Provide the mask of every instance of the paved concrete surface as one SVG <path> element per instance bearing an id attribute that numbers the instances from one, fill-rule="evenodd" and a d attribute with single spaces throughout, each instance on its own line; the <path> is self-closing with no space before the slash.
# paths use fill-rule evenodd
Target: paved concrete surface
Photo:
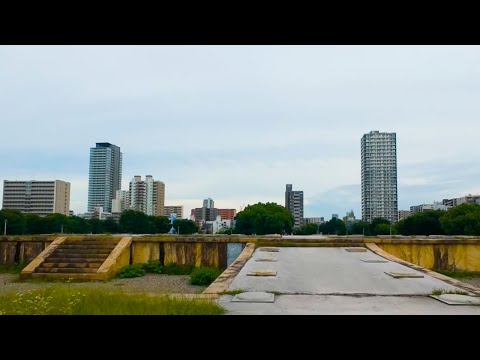
<path id="1" fill-rule="evenodd" d="M 230 285 L 229 290 L 241 289 L 247 291 L 257 291 L 278 292 L 284 294 L 352 294 L 399 295 L 430 295 L 434 289 L 454 290 L 458 288 L 426 275 L 422 278 L 395 279 L 384 272 L 413 272 L 423 275 L 425 274 L 416 271 L 394 262 L 380 263 L 364 263 L 361 259 L 384 259 L 370 251 L 363 253 L 351 253 L 342 248 L 302 248 L 284 247 L 276 255 L 279 261 L 270 263 L 259 263 L 254 260 L 264 255 L 256 249 L 253 255 Z M 274 278 L 248 277 L 247 273 L 258 269 L 270 269 L 278 272 Z"/>
<path id="2" fill-rule="evenodd" d="M 429 297 L 405 297 L 391 296 L 385 297 L 381 296 L 367 297 L 313 295 L 275 295 L 275 303 L 250 303 L 230 302 L 232 295 L 225 295 L 220 298 L 219 304 L 227 309 L 228 314 L 233 315 L 326 315 L 334 314 L 342 315 L 404 315 L 408 314 L 413 315 L 464 315 L 473 314 L 480 315 L 480 306 L 458 305 L 448 305 Z"/>
<path id="3" fill-rule="evenodd" d="M 275 302 L 271 304 L 229 302 L 233 296 L 223 295 L 218 302 L 232 314 L 476 314 L 480 314 L 480 306 L 451 306 L 429 297 L 433 290 L 455 291 L 459 289 L 444 282 L 394 262 L 378 263 L 369 263 L 361 260 L 385 260 L 370 251 L 362 253 L 347 252 L 344 248 L 303 248 L 284 247 L 276 255 L 278 262 L 258 263 L 255 259 L 263 257 L 265 253 L 256 250 L 250 259 L 230 285 L 228 290 L 239 290 L 255 292 L 269 292 L 276 293 Z M 422 278 L 411 278 L 395 279 L 384 272 L 413 272 L 425 276 Z M 251 271 L 267 268 L 277 272 L 276 277 L 258 277 L 246 276 Z"/>

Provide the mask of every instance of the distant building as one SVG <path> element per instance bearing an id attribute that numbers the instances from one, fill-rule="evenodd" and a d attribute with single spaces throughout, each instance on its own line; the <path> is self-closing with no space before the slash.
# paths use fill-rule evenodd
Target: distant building
<path id="1" fill-rule="evenodd" d="M 442 204 L 446 205 L 448 208 L 457 206 L 462 204 L 465 203 L 480 204 L 480 195 L 473 195 L 469 194 L 469 195 L 463 197 L 450 199 L 443 199 Z"/>
<path id="2" fill-rule="evenodd" d="M 115 199 L 112 200 L 112 213 L 120 213 L 130 208 L 130 198 L 129 191 L 123 190 L 117 190 L 116 193 Z"/>
<path id="3" fill-rule="evenodd" d="M 118 146 L 107 143 L 96 143 L 96 148 L 90 148 L 89 178 L 88 199 L 88 212 L 93 211 L 95 207 L 101 207 L 109 212 L 111 211 L 112 201 L 115 197 L 116 191 L 121 189 L 122 173 L 122 154 Z"/>
<path id="4" fill-rule="evenodd" d="M 207 208 L 204 207 L 200 208 L 196 208 L 192 210 L 193 214 L 193 216 L 192 220 L 196 222 L 199 226 L 202 222 L 209 221 L 215 221 L 218 215 L 218 209 L 214 208 Z"/>
<path id="5" fill-rule="evenodd" d="M 74 216 L 75 215 L 73 210 L 69 210 L 69 216 Z"/>
<path id="6" fill-rule="evenodd" d="M 213 199 L 209 198 L 208 198 L 204 200 L 203 201 L 203 207 L 206 208 L 214 208 L 214 203 Z"/>
<path id="7" fill-rule="evenodd" d="M 110 218 L 113 218 L 118 221 L 120 214 L 117 213 L 118 215 L 119 216 L 113 215 L 109 212 L 104 212 L 103 208 L 101 207 L 95 207 L 93 211 L 91 211 L 81 214 L 77 215 L 80 217 L 89 220 L 93 219 L 102 220 L 106 220 Z"/>
<path id="8" fill-rule="evenodd" d="M 439 202 L 435 202 L 432 204 L 423 204 L 415 206 L 411 206 L 410 209 L 410 215 L 415 215 L 413 214 L 419 213 L 430 210 L 440 210 L 445 211 L 447 210 L 447 206 Z"/>
<path id="9" fill-rule="evenodd" d="M 164 214 L 165 184 L 160 181 L 155 181 L 151 175 L 147 175 L 144 181 L 141 180 L 141 176 L 134 176 L 129 186 L 129 209 L 139 211 L 151 216 L 160 216 Z"/>
<path id="10" fill-rule="evenodd" d="M 370 222 L 376 218 L 383 218 L 388 220 L 392 223 L 397 221 L 398 215 L 397 174 L 396 133 L 382 133 L 378 131 L 371 131 L 370 133 L 364 134 L 361 140 L 361 185 L 362 207 L 362 220 Z"/>
<path id="11" fill-rule="evenodd" d="M 312 217 L 308 218 L 304 218 L 303 221 L 304 225 L 311 224 L 321 224 L 325 221 L 322 220 L 324 219 L 320 217 Z"/>
<path id="12" fill-rule="evenodd" d="M 405 219 L 410 216 L 410 211 L 408 210 L 399 210 L 398 213 L 398 219 L 399 221 Z"/>
<path id="13" fill-rule="evenodd" d="M 339 219 L 339 215 L 337 214 L 332 214 L 332 219 Z"/>
<path id="14" fill-rule="evenodd" d="M 215 234 L 222 230 L 226 230 L 231 228 L 232 224 L 232 220 L 222 220 L 219 214 L 216 219 L 212 221 L 205 221 L 204 225 L 204 229 L 205 229 L 207 233 Z"/>
<path id="15" fill-rule="evenodd" d="M 163 216 L 170 218 L 171 214 L 176 214 L 176 218 L 179 220 L 183 219 L 183 206 L 165 206 Z"/>
<path id="16" fill-rule="evenodd" d="M 294 227 L 301 227 L 303 224 L 304 207 L 303 198 L 303 191 L 292 191 L 292 184 L 287 184 L 285 194 L 285 208 L 293 215 L 294 221 Z"/>
<path id="17" fill-rule="evenodd" d="M 44 216 L 49 214 L 56 213 L 62 214 L 68 216 L 70 215 L 70 183 L 61 180 L 47 181 L 38 181 L 34 180 L 28 181 L 11 181 L 5 180 L 3 188 L 3 209 L 17 210 L 26 214 L 35 214 L 40 216 Z"/>
<path id="18" fill-rule="evenodd" d="M 229 220 L 233 221 L 236 214 L 236 209 L 219 209 L 214 207 L 214 200 L 210 198 L 203 200 L 203 208 L 195 208 L 191 210 L 191 214 L 190 219 L 195 222 L 200 226 L 204 225 L 206 221 L 207 222 L 217 221 L 216 220 L 219 215 L 222 220 Z"/>
<path id="19" fill-rule="evenodd" d="M 218 209 L 218 215 L 222 217 L 220 218 L 223 220 L 234 220 L 234 219 L 236 215 L 236 209 Z"/>

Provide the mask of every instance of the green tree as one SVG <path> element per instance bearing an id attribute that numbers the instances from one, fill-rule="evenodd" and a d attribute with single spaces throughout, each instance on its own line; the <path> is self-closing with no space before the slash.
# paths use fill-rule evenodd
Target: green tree
<path id="1" fill-rule="evenodd" d="M 355 235 L 362 235 L 369 236 L 370 234 L 370 230 L 369 223 L 364 221 L 357 221 L 359 222 L 354 222 L 349 230 L 349 233 Z"/>
<path id="2" fill-rule="evenodd" d="M 325 234 L 336 235 L 345 235 L 346 233 L 346 228 L 345 223 L 341 220 L 336 218 L 332 218 L 332 219 L 326 222 L 322 228 L 321 232 L 325 235 Z"/>
<path id="3" fill-rule="evenodd" d="M 293 226 L 293 218 L 290 212 L 282 206 L 275 203 L 259 203 L 247 206 L 243 211 L 239 212 L 235 218 L 236 220 L 236 225 L 235 232 L 248 235 L 254 234 L 261 235 L 277 233 L 281 234 L 286 233 L 291 233 Z"/>
<path id="4" fill-rule="evenodd" d="M 374 236 L 379 235 L 386 235 L 390 234 L 390 221 L 386 219 L 380 218 L 377 218 L 373 219 L 369 226 L 370 230 L 369 233 Z"/>
<path id="5" fill-rule="evenodd" d="M 55 213 L 53 214 L 49 214 L 46 216 L 41 218 L 41 225 L 42 233 L 48 234 L 61 233 L 63 226 L 63 231 L 66 232 L 66 228 L 68 223 L 68 217 L 62 214 Z"/>
<path id="6" fill-rule="evenodd" d="M 480 204 L 462 204 L 447 211 L 440 219 L 441 226 L 447 235 L 480 235 Z"/>
<path id="7" fill-rule="evenodd" d="M 90 225 L 92 235 L 93 234 L 101 234 L 107 231 L 104 230 L 104 221 L 97 219 L 93 218 L 95 219 L 92 219 L 88 220 L 89 225 Z"/>
<path id="8" fill-rule="evenodd" d="M 374 227 L 373 232 L 376 235 L 389 235 L 390 233 L 390 226 L 391 225 L 382 223 L 383 224 L 378 224 Z M 393 234 L 393 230 L 392 228 L 392 232 Z"/>
<path id="9" fill-rule="evenodd" d="M 179 230 L 180 234 L 191 234 L 198 233 L 199 229 L 198 225 L 193 221 L 188 219 L 182 219 L 178 220 L 175 220 L 173 225 L 176 230 Z"/>
<path id="10" fill-rule="evenodd" d="M 395 228 L 398 233 L 402 235 L 440 235 L 444 234 L 440 221 L 441 216 L 443 216 L 444 212 L 439 210 L 434 211 L 427 211 L 415 214 L 401 220 L 395 224 Z"/>
<path id="11" fill-rule="evenodd" d="M 42 234 L 43 232 L 43 227 L 42 218 L 39 216 L 35 214 L 26 214 L 25 217 L 25 221 L 26 227 L 25 234 L 32 235 L 38 234 Z"/>
<path id="12" fill-rule="evenodd" d="M 169 233 L 168 232 L 172 226 L 168 217 L 162 216 L 153 216 L 149 218 L 152 224 L 152 233 L 161 234 Z"/>
<path id="13" fill-rule="evenodd" d="M 148 234 L 152 233 L 152 224 L 149 220 L 149 216 L 148 216 L 142 212 L 133 210 L 127 210 L 122 212 L 119 223 L 120 227 L 120 231 L 125 233 L 140 234 Z"/>
<path id="14" fill-rule="evenodd" d="M 105 219 L 107 220 L 103 221 L 103 232 L 106 233 L 114 234 L 119 233 L 119 223 L 112 219 Z"/>
<path id="15" fill-rule="evenodd" d="M 294 229 L 294 234 L 297 235 L 310 235 L 317 234 L 318 228 L 319 230 L 319 225 L 311 223 L 309 224 L 307 224 L 297 229 Z"/>
<path id="16" fill-rule="evenodd" d="M 89 225 L 89 221 L 83 218 L 76 216 L 72 216 L 68 218 L 67 223 L 66 229 L 64 230 L 66 233 L 75 234 L 88 234 L 92 232 L 92 229 L 90 223 Z"/>
<path id="17" fill-rule="evenodd" d="M 20 235 L 25 233 L 26 229 L 26 224 L 24 215 L 20 211 L 4 209 L 5 210 L 0 210 L 0 218 L 1 236 L 4 232 L 4 228 L 5 220 L 7 220 L 7 230 L 6 235 Z"/>

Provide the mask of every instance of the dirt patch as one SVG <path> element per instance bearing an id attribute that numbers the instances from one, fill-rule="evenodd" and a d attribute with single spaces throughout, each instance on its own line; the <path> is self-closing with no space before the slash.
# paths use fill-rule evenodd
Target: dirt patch
<path id="1" fill-rule="evenodd" d="M 119 291 L 130 293 L 149 293 L 153 294 L 176 293 L 201 293 L 206 287 L 190 285 L 190 276 L 180 275 L 147 274 L 146 276 L 128 279 L 115 279 L 104 282 L 94 282 L 68 283 L 72 287 L 102 288 L 106 290 Z M 0 274 L 0 295 L 12 292 L 23 292 L 36 289 L 44 289 L 55 285 L 62 284 L 62 282 L 28 281 L 19 281 L 19 274 Z"/>

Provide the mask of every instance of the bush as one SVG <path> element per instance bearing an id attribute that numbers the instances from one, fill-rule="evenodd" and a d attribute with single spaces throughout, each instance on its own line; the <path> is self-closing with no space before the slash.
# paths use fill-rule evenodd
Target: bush
<path id="1" fill-rule="evenodd" d="M 146 264 L 133 264 L 135 265 L 130 265 L 123 267 L 120 271 L 118 276 L 121 278 L 130 278 L 141 277 L 145 275 L 147 273 L 144 269 L 144 265 Z"/>
<path id="2" fill-rule="evenodd" d="M 163 273 L 169 275 L 190 275 L 192 272 L 194 268 L 192 265 L 185 265 L 169 264 L 171 265 L 166 265 L 163 270 Z"/>
<path id="3" fill-rule="evenodd" d="M 191 284 L 194 285 L 208 286 L 209 285 L 218 278 L 218 277 L 222 272 L 220 269 L 208 267 L 205 267 L 201 268 L 196 268 L 191 274 Z"/>
<path id="4" fill-rule="evenodd" d="M 150 273 L 155 273 L 159 274 L 163 273 L 163 266 L 157 261 L 149 261 L 149 262 L 142 264 L 145 271 L 145 272 Z"/>

